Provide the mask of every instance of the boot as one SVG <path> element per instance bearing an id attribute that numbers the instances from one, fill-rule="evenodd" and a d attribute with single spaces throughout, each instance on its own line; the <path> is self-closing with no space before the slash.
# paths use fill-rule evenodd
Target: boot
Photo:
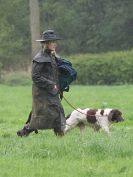
<path id="1" fill-rule="evenodd" d="M 64 131 L 59 128 L 54 128 L 54 132 L 56 136 L 64 136 Z"/>
<path id="2" fill-rule="evenodd" d="M 17 135 L 21 137 L 26 136 L 27 136 L 34 131 L 37 135 L 38 131 L 37 129 L 31 129 L 29 128 L 29 124 L 25 124 L 23 128 L 22 129 L 17 131 Z"/>

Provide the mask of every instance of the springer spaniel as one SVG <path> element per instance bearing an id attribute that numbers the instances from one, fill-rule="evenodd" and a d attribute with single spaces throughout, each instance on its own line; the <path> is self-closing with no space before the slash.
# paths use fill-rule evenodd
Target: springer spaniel
<path id="1" fill-rule="evenodd" d="M 86 125 L 87 126 L 91 126 L 94 130 L 98 131 L 100 128 L 102 129 L 109 134 L 109 130 L 110 126 L 113 122 L 120 122 L 125 120 L 122 117 L 122 113 L 117 109 L 108 109 L 110 108 L 102 109 L 92 109 L 88 108 L 84 109 L 77 108 L 79 109 L 75 110 L 70 114 L 65 118 L 67 118 L 66 123 L 66 127 L 64 131 L 66 133 L 72 129 L 78 126 L 79 127 L 81 132 L 82 132 Z"/>

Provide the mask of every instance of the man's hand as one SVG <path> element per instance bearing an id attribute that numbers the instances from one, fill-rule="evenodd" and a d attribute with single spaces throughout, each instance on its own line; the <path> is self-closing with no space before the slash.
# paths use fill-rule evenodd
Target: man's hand
<path id="1" fill-rule="evenodd" d="M 54 89 L 58 90 L 57 85 L 54 85 Z"/>
<path id="2" fill-rule="evenodd" d="M 54 95 L 56 95 L 57 94 L 59 90 L 56 84 L 55 84 L 53 88 L 51 93 Z"/>
<path id="3" fill-rule="evenodd" d="M 58 89 L 57 85 L 54 85 L 54 86 L 53 90 L 57 92 L 58 92 Z"/>

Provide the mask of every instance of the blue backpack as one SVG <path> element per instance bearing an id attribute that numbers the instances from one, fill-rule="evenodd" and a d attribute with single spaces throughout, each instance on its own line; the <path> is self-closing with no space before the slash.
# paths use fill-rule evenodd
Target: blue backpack
<path id="1" fill-rule="evenodd" d="M 57 63 L 59 74 L 59 78 L 60 92 L 67 91 L 68 93 L 69 89 L 69 85 L 75 80 L 76 80 L 77 76 L 77 74 L 76 70 L 72 67 L 72 63 L 69 61 L 65 59 L 57 59 L 56 63 L 57 61 Z"/>

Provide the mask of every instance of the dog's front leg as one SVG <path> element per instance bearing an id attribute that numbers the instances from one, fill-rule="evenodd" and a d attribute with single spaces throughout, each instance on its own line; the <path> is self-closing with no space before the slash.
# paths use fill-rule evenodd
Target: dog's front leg
<path id="1" fill-rule="evenodd" d="M 107 122 L 105 118 L 105 120 L 103 119 L 99 121 L 99 124 L 102 130 L 103 130 L 109 135 L 110 135 L 109 126 L 108 120 Z"/>
<path id="2" fill-rule="evenodd" d="M 103 131 L 104 130 L 109 136 L 110 134 L 109 127 L 107 126 L 103 126 L 101 127 Z"/>

